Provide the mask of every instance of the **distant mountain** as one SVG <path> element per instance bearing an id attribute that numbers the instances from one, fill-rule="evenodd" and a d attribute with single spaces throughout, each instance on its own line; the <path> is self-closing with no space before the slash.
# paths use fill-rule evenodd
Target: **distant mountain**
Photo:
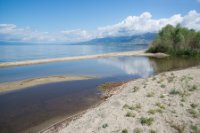
<path id="1" fill-rule="evenodd" d="M 55 44 L 78 45 L 96 45 L 112 45 L 121 44 L 119 45 L 128 44 L 148 44 L 152 42 L 156 36 L 158 34 L 154 33 L 147 33 L 139 35 L 126 36 L 110 37 L 98 38 L 83 42 L 66 43 L 42 43 L 26 42 L 14 42 L 4 41 L 0 41 L 0 45 L 18 45 L 26 45 L 35 44 L 33 45 L 40 44 Z"/>
<path id="2" fill-rule="evenodd" d="M 151 43 L 156 36 L 158 34 L 154 33 L 148 33 L 139 35 L 127 36 L 113 37 L 97 38 L 86 42 L 76 43 L 77 44 L 120 44 L 118 43 L 123 44 L 147 44 Z"/>

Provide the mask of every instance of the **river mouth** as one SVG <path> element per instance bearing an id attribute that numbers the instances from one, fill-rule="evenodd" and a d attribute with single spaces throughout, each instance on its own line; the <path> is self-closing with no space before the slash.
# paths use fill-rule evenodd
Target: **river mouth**
<path id="1" fill-rule="evenodd" d="M 200 63 L 199 58 L 173 58 L 169 57 L 164 59 L 158 59 L 143 57 L 112 57 L 112 58 L 78 61 L 54 63 L 20 67 L 10 68 L 4 68 L 0 69 L 0 74 L 5 76 L 0 77 L 0 82 L 6 82 L 25 79 L 28 78 L 39 77 L 49 75 L 69 74 L 72 75 L 92 75 L 100 78 L 78 81 L 70 81 L 40 85 L 31 87 L 25 89 L 2 94 L 0 94 L 0 132 L 5 133 L 16 132 L 37 132 L 65 118 L 83 110 L 87 109 L 96 104 L 101 100 L 100 95 L 101 94 L 97 87 L 99 85 L 106 82 L 111 82 L 124 81 L 143 77 L 147 77 L 161 72 L 185 68 L 197 65 Z"/>

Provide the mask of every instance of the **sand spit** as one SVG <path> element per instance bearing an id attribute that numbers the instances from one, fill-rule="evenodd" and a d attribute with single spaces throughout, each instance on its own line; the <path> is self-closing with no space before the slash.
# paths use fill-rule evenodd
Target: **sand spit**
<path id="1" fill-rule="evenodd" d="M 41 85 L 42 84 L 58 82 L 65 81 L 82 80 L 91 79 L 95 77 L 83 76 L 51 76 L 49 77 L 43 77 L 39 78 L 29 79 L 18 81 L 2 83 L 0 83 L 0 93 L 3 92 L 7 92 L 9 91 L 21 89 L 37 85 Z"/>
<path id="2" fill-rule="evenodd" d="M 192 132 L 199 133 L 200 129 L 200 67 L 195 67 L 177 71 L 163 73 L 149 78 L 139 79 L 127 83 L 119 87 L 120 92 L 112 96 L 100 105 L 94 108 L 90 109 L 84 114 L 80 118 L 73 120 L 68 124 L 63 124 L 63 128 L 56 132 L 63 133 L 123 133 L 165 133 L 187 133 Z M 52 131 L 46 131 L 46 133 L 50 133 Z"/>
<path id="3" fill-rule="evenodd" d="M 0 63 L 0 67 L 6 67 L 21 66 L 25 65 L 40 64 L 48 63 L 53 62 L 61 62 L 65 61 L 82 60 L 89 59 L 104 58 L 108 57 L 125 56 L 142 56 L 153 57 L 162 58 L 168 56 L 168 55 L 161 53 L 155 53 L 157 54 L 149 53 L 145 53 L 144 49 L 139 51 L 135 51 L 121 52 L 112 53 L 102 54 L 94 55 L 80 56 L 70 57 L 56 58 L 46 59 L 30 60 L 24 61 L 10 62 Z"/>

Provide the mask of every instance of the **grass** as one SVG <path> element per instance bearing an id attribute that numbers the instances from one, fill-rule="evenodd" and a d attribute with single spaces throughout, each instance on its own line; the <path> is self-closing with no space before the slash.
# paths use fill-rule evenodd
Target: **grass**
<path id="1" fill-rule="evenodd" d="M 141 117 L 140 119 L 140 123 L 143 125 L 148 125 L 149 126 L 153 124 L 154 120 L 155 119 L 151 117 L 147 118 L 148 117 L 144 118 L 146 117 Z"/>
<path id="2" fill-rule="evenodd" d="M 193 91 L 197 90 L 197 85 L 193 85 L 189 90 L 189 91 Z"/>
<path id="3" fill-rule="evenodd" d="M 133 133 L 142 133 L 143 132 L 142 129 L 138 128 L 137 128 L 135 129 L 134 129 Z"/>
<path id="4" fill-rule="evenodd" d="M 153 92 L 149 92 L 147 95 L 147 97 L 152 97 L 156 94 Z"/>
<path id="5" fill-rule="evenodd" d="M 173 89 L 168 93 L 172 95 L 177 95 L 181 93 L 177 90 L 175 89 Z"/>
<path id="6" fill-rule="evenodd" d="M 139 87 L 135 86 L 133 88 L 133 92 L 137 92 L 139 89 Z"/>
<path id="7" fill-rule="evenodd" d="M 185 126 L 183 125 L 181 125 L 173 124 L 171 122 L 170 126 L 175 129 L 178 133 L 185 133 L 184 130 L 185 130 Z"/>
<path id="8" fill-rule="evenodd" d="M 162 88 L 165 88 L 167 86 L 163 84 L 159 86 Z"/>
<path id="9" fill-rule="evenodd" d="M 159 102 L 157 102 L 156 105 L 157 106 L 162 109 L 165 109 L 165 106 Z"/>
<path id="10" fill-rule="evenodd" d="M 128 133 L 128 130 L 127 129 L 123 129 L 121 133 Z"/>
<path id="11" fill-rule="evenodd" d="M 150 132 L 151 133 L 156 133 L 156 130 L 151 129 Z"/>
<path id="12" fill-rule="evenodd" d="M 137 103 L 134 107 L 134 105 L 129 106 L 131 105 L 126 104 L 122 107 L 128 109 L 133 110 L 137 110 L 142 108 L 140 107 L 142 107 L 140 103 Z"/>
<path id="13" fill-rule="evenodd" d="M 131 112 L 126 112 L 128 113 L 124 116 L 129 117 L 135 117 L 137 115 L 135 113 Z"/>
<path id="14" fill-rule="evenodd" d="M 162 93 L 160 96 L 160 98 L 164 98 L 165 97 Z"/>
<path id="15" fill-rule="evenodd" d="M 152 115 L 153 115 L 157 113 L 162 113 L 162 110 L 160 109 L 151 109 L 147 112 Z"/>
<path id="16" fill-rule="evenodd" d="M 137 109 L 141 109 L 141 104 L 139 103 L 135 105 L 136 110 Z"/>
<path id="17" fill-rule="evenodd" d="M 107 128 L 108 126 L 108 124 L 106 123 L 102 125 L 102 128 Z"/>
<path id="18" fill-rule="evenodd" d="M 194 103 L 190 104 L 190 106 L 194 109 L 199 105 L 197 104 Z"/>
<path id="19" fill-rule="evenodd" d="M 153 81 L 157 79 L 156 78 L 155 75 L 152 79 Z"/>
<path id="20" fill-rule="evenodd" d="M 188 113 L 190 113 L 191 114 L 193 118 L 198 118 L 198 112 L 196 110 L 192 109 L 188 109 Z"/>
<path id="21" fill-rule="evenodd" d="M 199 127 L 196 125 L 191 125 L 190 128 L 192 131 L 192 133 L 200 133 L 200 127 Z"/>

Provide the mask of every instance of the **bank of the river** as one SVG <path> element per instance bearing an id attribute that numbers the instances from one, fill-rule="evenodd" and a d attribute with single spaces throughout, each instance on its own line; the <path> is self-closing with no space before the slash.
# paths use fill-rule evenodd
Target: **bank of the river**
<path id="1" fill-rule="evenodd" d="M 0 83 L 0 93 L 5 92 L 16 90 L 17 90 L 33 86 L 45 84 L 50 83 L 52 83 L 66 81 L 82 80 L 91 79 L 95 77 L 87 76 L 48 76 L 50 77 L 45 77 L 29 79 L 17 81 L 11 82 Z"/>
<path id="2" fill-rule="evenodd" d="M 24 61 L 10 62 L 0 63 L 0 67 L 6 67 L 21 66 L 25 65 L 40 64 L 48 63 L 53 62 L 61 62 L 65 61 L 82 60 L 90 59 L 105 58 L 110 57 L 127 56 L 140 56 L 153 57 L 162 58 L 168 56 L 168 55 L 161 53 L 145 53 L 145 50 L 140 50 L 136 51 L 120 52 L 110 53 L 94 55 L 81 56 L 69 57 L 56 58 L 46 59 L 30 60 Z"/>
<path id="3" fill-rule="evenodd" d="M 191 132 L 200 131 L 200 94 L 200 66 L 196 67 L 190 68 L 183 70 L 175 71 L 158 74 L 158 75 L 148 78 L 139 79 L 134 81 L 131 81 L 119 87 L 119 92 L 111 97 L 106 101 L 97 107 L 89 110 L 79 118 L 70 122 L 69 124 L 62 124 L 62 129 L 59 130 L 59 132 L 64 133 L 72 133 L 74 132 L 79 133 L 94 132 L 98 133 L 113 132 L 121 133 L 122 131 L 135 132 L 139 131 L 148 132 L 157 132 L 161 133 L 168 132 Z M 51 132 L 50 130 L 45 132 Z"/>

